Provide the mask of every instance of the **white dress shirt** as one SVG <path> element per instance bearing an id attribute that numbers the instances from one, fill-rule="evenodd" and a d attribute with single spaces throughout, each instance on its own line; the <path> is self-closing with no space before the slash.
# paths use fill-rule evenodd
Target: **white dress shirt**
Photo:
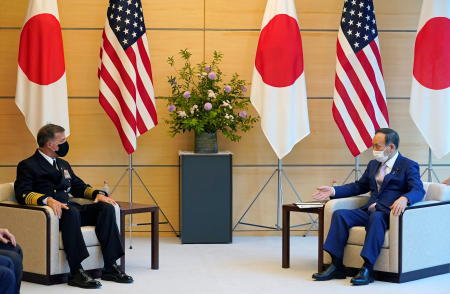
<path id="1" fill-rule="evenodd" d="M 53 163 L 56 159 L 45 154 L 40 150 L 38 149 L 39 152 L 44 158 L 45 159 L 53 166 Z M 48 198 L 46 198 L 42 201 L 44 205 L 47 205 L 47 202 Z"/>

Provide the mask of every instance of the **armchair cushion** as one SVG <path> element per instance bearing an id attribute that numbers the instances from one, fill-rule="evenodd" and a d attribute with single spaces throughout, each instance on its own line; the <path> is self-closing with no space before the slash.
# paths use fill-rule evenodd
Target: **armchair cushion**
<path id="1" fill-rule="evenodd" d="M 360 226 L 356 226 L 356 227 L 351 228 L 349 232 L 349 237 L 347 243 L 349 244 L 363 246 L 366 234 L 366 232 L 365 227 Z M 389 230 L 387 230 L 385 234 L 385 239 L 382 248 L 389 248 Z"/>

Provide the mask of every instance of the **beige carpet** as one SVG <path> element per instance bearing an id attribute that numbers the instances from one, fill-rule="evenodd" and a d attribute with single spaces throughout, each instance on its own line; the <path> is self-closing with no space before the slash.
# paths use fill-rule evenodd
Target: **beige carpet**
<path id="1" fill-rule="evenodd" d="M 450 294 L 450 274 L 438 276 L 402 284 L 394 284 L 377 281 L 369 286 L 353 287 L 349 285 L 350 279 L 324 282 L 316 282 L 311 280 L 311 274 L 316 270 L 316 247 L 317 237 L 313 236 L 305 237 L 293 237 L 291 243 L 291 269 L 281 269 L 281 237 L 235 237 L 233 244 L 215 245 L 181 245 L 177 238 L 166 237 L 161 239 L 160 248 L 160 270 L 150 270 L 150 238 L 133 238 L 134 249 L 127 251 L 127 272 L 134 277 L 135 283 L 131 285 L 122 285 L 105 281 L 101 290 L 84 290 L 63 285 L 44 286 L 28 283 L 23 283 L 22 294 L 31 293 L 35 294 L 104 293 L 112 294 L 145 293 L 170 294 L 174 293 L 193 294 L 270 293 L 278 294 L 291 293 L 328 293 L 333 294 L 342 293 L 411 294 L 415 293 L 438 294 Z"/>

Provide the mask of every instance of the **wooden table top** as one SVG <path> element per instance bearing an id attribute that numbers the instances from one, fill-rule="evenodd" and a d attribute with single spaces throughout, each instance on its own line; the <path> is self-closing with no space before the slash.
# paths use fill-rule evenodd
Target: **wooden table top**
<path id="1" fill-rule="evenodd" d="M 284 208 L 290 211 L 307 212 L 314 213 L 318 213 L 319 211 L 324 209 L 324 206 L 311 208 L 300 208 L 294 204 L 284 204 L 283 207 Z"/>
<path id="2" fill-rule="evenodd" d="M 132 203 L 127 202 L 123 201 L 116 201 L 119 206 L 121 211 L 131 212 L 148 211 L 150 212 L 158 209 L 158 206 L 148 204 Z"/>

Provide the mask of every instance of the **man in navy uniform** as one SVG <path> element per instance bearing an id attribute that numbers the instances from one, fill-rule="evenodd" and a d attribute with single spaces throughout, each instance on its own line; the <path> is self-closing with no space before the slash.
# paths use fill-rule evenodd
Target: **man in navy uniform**
<path id="1" fill-rule="evenodd" d="M 375 160 L 370 161 L 362 177 L 354 183 L 336 187 L 319 187 L 313 198 L 320 200 L 343 198 L 367 193 L 371 193 L 368 203 L 360 208 L 351 210 L 347 209 L 336 210 L 333 214 L 330 229 L 323 249 L 332 256 L 332 263 L 325 271 L 312 275 L 315 280 L 320 281 L 346 278 L 345 268 L 343 264 L 343 253 L 349 234 L 349 228 L 356 226 L 366 226 L 366 235 L 363 248 L 360 254 L 364 261 L 363 266 L 358 273 L 350 282 L 354 285 L 366 285 L 374 281 L 373 274 L 373 267 L 377 259 L 384 241 L 385 232 L 389 226 L 389 216 L 392 210 L 393 215 L 397 216 L 401 214 L 407 206 L 422 200 L 425 193 L 419 172 L 419 165 L 415 162 L 402 156 L 398 151 L 399 139 L 397 132 L 388 128 L 383 128 L 376 131 L 373 141 L 373 155 Z"/>
<path id="2" fill-rule="evenodd" d="M 89 256 L 81 231 L 81 226 L 96 226 L 95 231 L 101 246 L 104 262 L 104 268 L 102 272 L 102 279 L 122 283 L 133 283 L 133 278 L 121 271 L 115 261 L 124 254 L 116 222 L 114 205 L 115 201 L 107 195 L 105 191 L 97 190 L 86 184 L 80 178 L 76 176 L 68 162 L 60 158 L 68 154 L 69 146 L 65 136 L 65 129 L 60 126 L 49 124 L 41 128 L 37 135 L 38 148 L 33 156 L 20 162 L 17 168 L 17 176 L 14 187 L 17 200 L 20 204 L 35 205 L 48 205 L 60 219 L 60 228 L 64 248 L 70 269 L 69 285 L 84 288 L 99 288 L 101 283 L 91 278 L 82 268 L 81 262 Z M 75 197 L 95 200 L 93 204 L 83 205 L 70 201 L 69 193 Z"/>

